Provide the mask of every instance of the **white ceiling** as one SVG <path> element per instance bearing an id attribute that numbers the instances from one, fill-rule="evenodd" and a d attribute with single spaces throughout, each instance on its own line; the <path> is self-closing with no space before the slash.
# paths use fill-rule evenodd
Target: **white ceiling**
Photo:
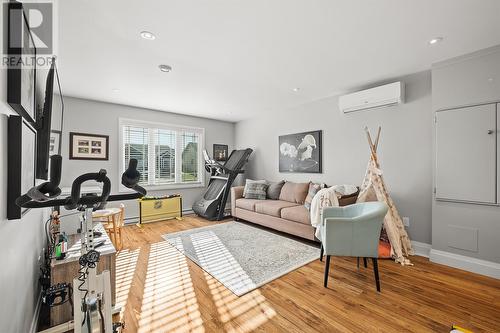
<path id="1" fill-rule="evenodd" d="M 428 69 L 432 63 L 494 45 L 500 44 L 500 0 L 200 0 L 105 0 L 64 0 L 59 2 L 59 68 L 65 95 L 225 120 L 237 121 L 277 109 L 282 109 L 329 96 L 364 85 Z M 138 33 L 144 30 L 152 31 L 157 37 L 154 41 L 143 40 Z M 159 63 L 173 66 L 172 73 L 161 73 L 158 68 Z M 444 36 L 444 42 L 431 46 L 426 41 L 437 36 Z M 296 87 L 301 87 L 297 93 L 291 90 Z"/>

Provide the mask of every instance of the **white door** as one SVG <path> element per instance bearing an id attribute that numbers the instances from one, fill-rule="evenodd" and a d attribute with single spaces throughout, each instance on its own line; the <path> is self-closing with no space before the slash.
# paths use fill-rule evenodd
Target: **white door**
<path id="1" fill-rule="evenodd" d="M 436 199 L 442 199 L 495 204 L 497 202 L 496 195 L 497 186 L 496 181 L 496 162 L 497 126 L 496 104 L 483 105 L 436 112 Z"/>

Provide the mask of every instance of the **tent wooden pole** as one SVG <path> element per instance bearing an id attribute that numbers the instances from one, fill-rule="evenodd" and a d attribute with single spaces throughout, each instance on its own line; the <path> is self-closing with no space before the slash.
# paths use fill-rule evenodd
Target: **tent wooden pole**
<path id="1" fill-rule="evenodd" d="M 375 151 L 377 151 L 379 142 L 379 140 L 381 132 L 381 125 L 380 127 L 379 125 L 378 130 L 374 146 L 375 146 Z"/>

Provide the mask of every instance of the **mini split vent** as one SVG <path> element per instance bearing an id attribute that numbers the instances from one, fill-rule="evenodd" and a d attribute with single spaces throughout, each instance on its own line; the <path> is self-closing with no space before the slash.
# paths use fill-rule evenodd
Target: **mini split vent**
<path id="1" fill-rule="evenodd" d="M 404 103 L 405 88 L 403 82 L 393 82 L 395 83 L 388 84 L 365 90 L 345 95 L 339 97 L 339 107 L 342 112 L 346 113 L 363 110 L 395 105 Z"/>

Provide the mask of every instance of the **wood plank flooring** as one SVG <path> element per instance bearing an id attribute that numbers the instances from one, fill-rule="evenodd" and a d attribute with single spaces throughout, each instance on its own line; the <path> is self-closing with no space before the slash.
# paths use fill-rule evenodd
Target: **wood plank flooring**
<path id="1" fill-rule="evenodd" d="M 182 222 L 174 220 L 149 224 L 141 228 L 129 225 L 123 229 L 124 248 L 117 256 L 117 302 L 124 306 L 120 317 L 127 323 L 124 332 L 354 332 L 448 332 L 453 323 L 476 332 L 500 332 L 500 280 L 490 278 L 432 263 L 423 257 L 413 256 L 414 267 L 403 267 L 389 260 L 379 260 L 382 293 L 376 293 L 371 262 L 368 268 L 357 270 L 355 258 L 333 258 L 328 289 L 323 287 L 323 263 L 317 260 L 241 297 L 236 296 L 195 264 L 167 244 L 160 236 L 166 233 L 210 225 L 214 223 L 192 216 L 186 216 Z"/>

